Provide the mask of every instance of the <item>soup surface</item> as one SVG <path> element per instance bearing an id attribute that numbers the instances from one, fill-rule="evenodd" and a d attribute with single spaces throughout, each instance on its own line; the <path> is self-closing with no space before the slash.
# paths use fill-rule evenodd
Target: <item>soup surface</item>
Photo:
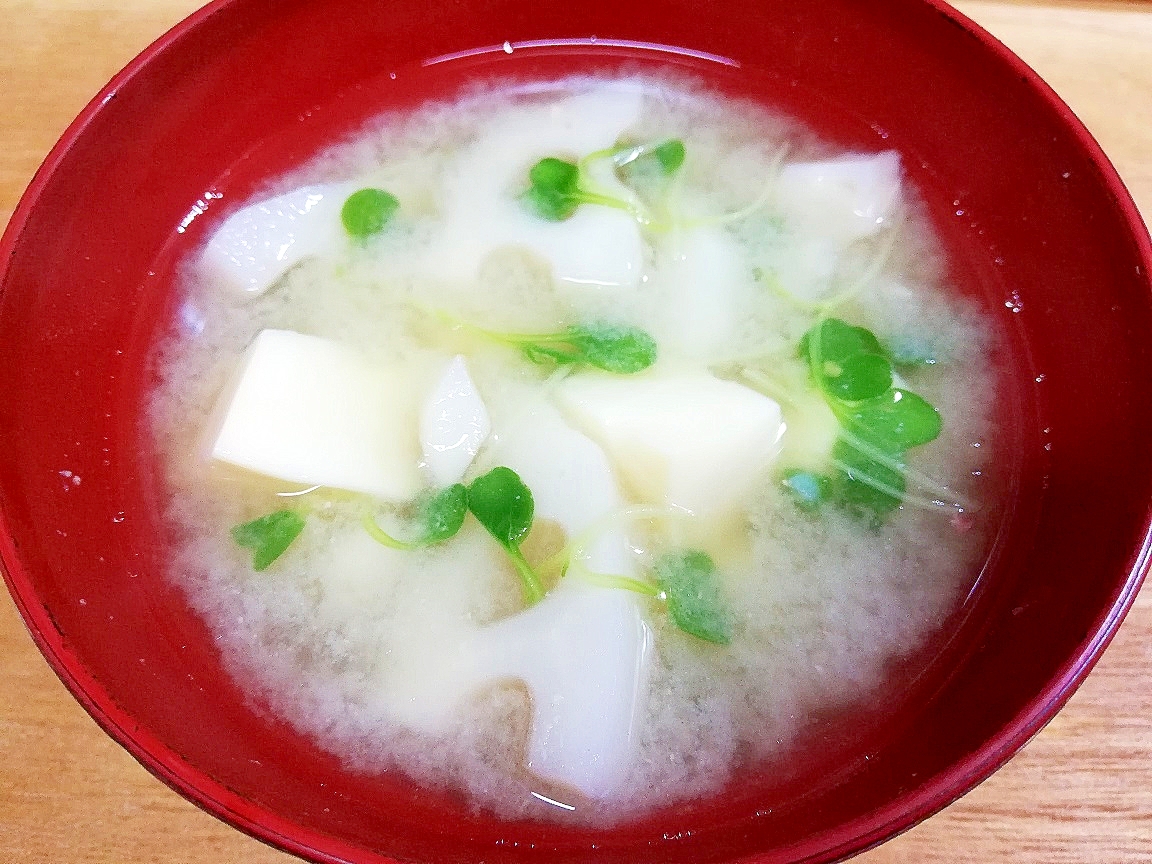
<path id="1" fill-rule="evenodd" d="M 171 492 L 167 514 L 179 539 L 171 573 L 215 631 L 229 666 L 259 707 L 303 730 L 359 772 L 402 770 L 423 783 L 462 790 L 477 807 L 513 817 L 611 822 L 720 790 L 739 766 L 781 764 L 824 717 L 853 715 L 922 673 L 977 577 L 997 527 L 1005 483 L 994 432 L 997 347 L 986 318 L 956 295 L 897 152 L 838 153 L 796 123 L 681 80 L 638 77 L 493 85 L 407 115 L 386 117 L 230 212 L 184 267 L 180 313 L 160 354 L 152 420 Z"/>

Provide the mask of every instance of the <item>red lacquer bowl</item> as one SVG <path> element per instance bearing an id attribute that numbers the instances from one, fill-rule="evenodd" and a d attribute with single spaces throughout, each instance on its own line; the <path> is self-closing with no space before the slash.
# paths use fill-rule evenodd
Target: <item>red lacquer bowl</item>
<path id="1" fill-rule="evenodd" d="M 23 199 L 0 246 L 0 442 L 0 553 L 9 587 L 40 648 L 70 690 L 105 729 L 156 775 L 202 807 L 262 839 L 320 862 L 768 862 L 832 861 L 875 844 L 941 808 L 992 772 L 1055 714 L 1112 637 L 1148 566 L 1152 408 L 1152 248 L 1133 204 L 1096 144 L 1064 105 L 1018 59 L 943 4 L 924 0 L 792 0 L 747 4 L 534 0 L 391 0 L 224 0 L 202 10 L 141 55 L 92 102 L 53 151 Z M 255 712 L 223 669 L 209 632 L 164 575 L 165 539 L 157 513 L 157 476 L 141 444 L 147 354 L 171 313 L 172 262 L 202 239 L 230 204 L 376 112 L 443 95 L 477 74 L 539 76 L 623 67 L 684 69 L 729 92 L 761 100 L 795 115 L 846 148 L 900 150 L 955 265 L 954 281 L 993 309 L 1010 341 L 1013 509 L 929 687 L 902 704 L 885 735 L 842 744 L 851 759 L 829 780 L 764 800 L 754 779 L 713 800 L 599 831 L 493 820 L 401 778 L 359 776 L 276 720 Z"/>

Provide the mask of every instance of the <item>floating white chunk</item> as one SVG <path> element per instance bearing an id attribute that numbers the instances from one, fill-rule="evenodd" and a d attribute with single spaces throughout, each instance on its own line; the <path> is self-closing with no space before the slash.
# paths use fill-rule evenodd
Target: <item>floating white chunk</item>
<path id="1" fill-rule="evenodd" d="M 524 766 L 543 779 L 594 798 L 610 797 L 625 787 L 634 767 L 638 745 L 636 723 L 647 697 L 653 638 L 635 595 L 625 591 L 595 587 L 570 576 L 537 605 L 489 626 L 477 627 L 470 618 L 469 580 L 456 578 L 463 561 L 470 567 L 495 567 L 503 553 L 479 527 L 472 524 L 447 546 L 429 551 L 424 579 L 404 580 L 406 554 L 378 547 L 362 532 L 336 538 L 319 573 L 323 588 L 318 612 L 339 622 L 352 610 L 372 609 L 384 604 L 394 613 L 393 624 L 381 633 L 383 664 L 372 696 L 391 717 L 410 728 L 434 734 L 450 733 L 466 701 L 500 681 L 521 680 L 531 694 L 532 723 Z M 512 426 L 515 433 L 500 440 L 499 460 L 516 468 L 533 489 L 537 515 L 558 520 L 570 532 L 581 531 L 620 506 L 620 496 L 605 455 L 595 443 L 566 425 L 552 405 L 539 400 Z M 608 530 L 608 542 L 593 568 L 630 574 L 625 537 Z M 556 478 L 548 481 L 550 462 Z"/>
<path id="2" fill-rule="evenodd" d="M 598 444 L 571 426 L 549 402 L 538 400 L 501 434 L 495 454 L 496 461 L 515 470 L 532 492 L 536 516 L 557 521 L 571 540 L 578 538 L 595 525 L 623 508 L 624 502 L 607 456 Z M 583 564 L 593 571 L 631 575 L 634 567 L 626 539 L 617 526 L 607 526 L 589 549 Z"/>
<path id="3" fill-rule="evenodd" d="M 481 629 L 471 617 L 475 602 L 475 580 L 466 577 L 503 567 L 504 552 L 479 525 L 472 523 L 449 543 L 428 549 L 423 555 L 418 578 L 412 578 L 411 560 L 397 565 L 396 586 L 389 599 L 392 617 L 382 635 L 386 645 L 381 655 L 378 699 L 393 719 L 411 729 L 431 734 L 449 734 L 459 720 L 469 699 L 504 676 L 494 673 L 488 646 L 481 652 Z M 389 574 L 382 571 L 382 590 L 387 590 Z"/>
<path id="4" fill-rule="evenodd" d="M 399 372 L 375 365 L 357 352 L 332 340 L 285 330 L 263 330 L 247 350 L 231 391 L 224 395 L 226 409 L 211 451 L 213 458 L 282 480 L 369 493 L 395 502 L 409 499 L 421 488 L 416 431 L 416 412 L 410 383 Z"/>
<path id="5" fill-rule="evenodd" d="M 474 277 L 483 259 L 499 247 L 523 246 L 550 262 L 555 279 L 574 285 L 604 288 L 633 287 L 639 282 L 644 261 L 644 248 L 638 224 L 627 212 L 603 206 L 582 206 L 566 221 L 552 223 L 530 213 L 518 196 L 528 187 L 528 171 L 540 159 L 550 156 L 575 159 L 612 146 L 640 115 L 640 93 L 614 89 L 599 89 L 542 105 L 524 108 L 470 145 L 446 171 L 440 198 L 443 225 L 426 264 L 433 273 L 450 281 L 466 282 Z M 604 164 L 595 175 L 596 190 L 626 200 L 633 197 Z"/>
<path id="6" fill-rule="evenodd" d="M 776 205 L 796 231 L 812 232 L 835 240 L 842 248 L 859 239 L 876 233 L 888 224 L 899 202 L 901 183 L 900 157 L 894 150 L 872 155 L 851 155 L 829 160 L 788 164 L 782 171 L 776 186 Z"/>
<path id="7" fill-rule="evenodd" d="M 469 374 L 464 357 L 458 354 L 447 366 L 424 406 L 420 420 L 420 436 L 424 462 L 436 485 L 448 486 L 458 482 L 463 476 L 491 430 L 488 412 Z"/>
<path id="8" fill-rule="evenodd" d="M 655 335 L 661 346 L 692 357 L 705 358 L 720 356 L 735 343 L 750 313 L 754 288 L 752 265 L 734 238 L 722 229 L 711 227 L 682 229 L 668 239 L 669 257 L 662 268 L 667 280 L 663 286 L 660 332 Z"/>
<path id="9" fill-rule="evenodd" d="M 652 636 L 640 613 L 636 594 L 593 586 L 567 578 L 538 605 L 483 630 L 480 648 L 494 676 L 509 676 L 525 681 L 532 693 L 533 721 L 526 766 L 540 777 L 572 787 L 593 798 L 609 796 L 624 785 L 635 761 L 636 721 L 646 693 Z"/>
<path id="10" fill-rule="evenodd" d="M 381 682 L 392 717 L 411 728 L 432 733 L 450 732 L 464 702 L 496 683 L 510 680 L 523 681 L 531 695 L 532 723 L 524 766 L 542 778 L 596 798 L 610 796 L 622 788 L 634 766 L 637 749 L 637 720 L 647 696 L 653 634 L 640 613 L 638 596 L 625 591 L 597 587 L 567 578 L 538 605 L 482 629 L 444 611 L 454 600 L 435 596 L 431 590 L 423 597 L 399 596 L 403 614 L 396 617 L 396 631 L 390 634 L 389 664 Z"/>
<path id="11" fill-rule="evenodd" d="M 642 618 L 636 594 L 591 586 L 570 575 L 538 605 L 482 631 L 480 655 L 493 673 L 523 680 L 532 692 L 533 721 L 527 766 L 541 777 L 575 788 L 591 797 L 609 796 L 624 784 L 636 757 L 635 719 L 647 696 L 648 668 L 653 636 Z M 517 472 L 533 492 L 536 516 L 557 521 L 574 540 L 591 529 L 600 532 L 580 562 L 592 571 L 632 576 L 633 558 L 621 526 L 604 521 L 621 510 L 623 501 L 607 457 L 596 443 L 570 426 L 550 403 L 538 400 L 499 436 L 495 458 Z"/>
<path id="12" fill-rule="evenodd" d="M 775 280 L 779 287 L 788 294 L 805 302 L 816 303 L 825 298 L 834 287 L 834 279 L 843 247 L 841 241 L 821 236 L 785 233 L 766 246 L 767 255 L 761 259 L 761 265 L 771 279 Z"/>
<path id="13" fill-rule="evenodd" d="M 408 725 L 431 731 L 445 731 L 464 699 L 502 680 L 521 680 L 531 693 L 532 723 L 525 766 L 540 777 L 595 798 L 608 797 L 623 787 L 634 766 L 637 750 L 636 721 L 647 697 L 652 634 L 641 613 L 639 598 L 630 592 L 591 586 L 570 575 L 539 604 L 495 624 L 478 629 L 445 611 L 454 602 L 436 593 L 413 603 L 410 615 L 397 616 L 402 629 L 408 617 L 417 624 L 394 635 L 389 678 L 393 715 Z M 619 508 L 622 501 L 605 455 L 595 443 L 564 424 L 553 407 L 540 402 L 498 443 L 497 459 L 517 471 L 533 491 L 537 517 L 557 520 L 572 537 Z M 592 570 L 628 575 L 634 571 L 624 535 L 608 527 L 582 562 Z M 496 548 L 485 535 L 485 550 Z"/>
<path id="14" fill-rule="evenodd" d="M 205 246 L 202 256 L 202 265 L 209 274 L 240 291 L 255 295 L 265 291 L 289 269 L 307 257 L 336 254 L 348 242 L 339 215 L 347 196 L 358 188 L 350 183 L 307 186 L 248 206 L 228 217 Z"/>
<path id="15" fill-rule="evenodd" d="M 720 512 L 738 504 L 760 482 L 762 473 L 778 453 L 784 428 L 780 408 L 774 401 L 739 384 L 701 373 L 672 375 L 653 374 L 623 378 L 595 375 L 571 376 L 558 389 L 558 401 L 577 426 L 602 445 L 632 488 L 645 500 L 682 507 L 701 515 Z"/>

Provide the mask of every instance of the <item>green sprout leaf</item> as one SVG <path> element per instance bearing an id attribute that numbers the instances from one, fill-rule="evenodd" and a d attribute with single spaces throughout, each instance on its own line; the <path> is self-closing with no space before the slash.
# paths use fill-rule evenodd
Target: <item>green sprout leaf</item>
<path id="1" fill-rule="evenodd" d="M 302 531 L 305 525 L 305 519 L 294 511 L 284 509 L 274 512 L 245 523 L 233 527 L 230 532 L 233 539 L 238 545 L 252 550 L 253 568 L 257 571 L 264 571 L 285 551 Z"/>
<path id="2" fill-rule="evenodd" d="M 942 421 L 936 409 L 920 396 L 903 388 L 893 388 L 877 396 L 850 407 L 846 413 L 847 424 L 853 433 L 886 453 L 901 453 L 913 447 L 928 443 L 936 439 L 942 430 Z"/>
<path id="3" fill-rule="evenodd" d="M 616 374 L 632 374 L 650 367 L 657 359 L 658 347 L 654 339 L 644 330 L 633 326 L 607 322 L 591 322 L 570 326 L 556 333 L 534 334 L 505 333 L 487 330 L 464 324 L 470 330 L 493 340 L 518 348 L 528 361 L 538 364 L 589 366 Z"/>
<path id="4" fill-rule="evenodd" d="M 472 481 L 467 490 L 468 508 L 483 526 L 509 554 L 521 579 L 524 601 L 530 606 L 544 597 L 542 581 L 525 559 L 519 546 L 531 529 L 534 512 L 534 504 L 531 492 L 516 473 L 508 467 L 499 466 Z"/>
<path id="5" fill-rule="evenodd" d="M 854 402 L 881 395 L 892 386 L 892 367 L 887 358 L 877 354 L 854 354 L 842 363 L 824 359 L 821 368 L 825 390 L 840 400 Z"/>
<path id="6" fill-rule="evenodd" d="M 831 486 L 831 495 L 852 510 L 877 522 L 900 505 L 906 496 L 905 453 L 910 449 L 930 442 L 940 435 L 943 423 L 936 409 L 919 395 L 894 384 L 893 358 L 871 331 L 834 318 L 819 321 L 800 339 L 799 354 L 808 364 L 811 377 L 843 429 L 832 454 L 837 473 Z M 820 500 L 815 482 L 796 471 L 783 480 L 801 506 L 812 506 Z"/>
<path id="7" fill-rule="evenodd" d="M 820 360 L 842 363 L 851 356 L 863 353 L 884 355 L 885 351 L 873 333 L 865 328 L 853 326 L 839 319 L 827 318 L 815 325 L 800 339 L 799 354 L 811 363 L 818 342 Z"/>
<path id="8" fill-rule="evenodd" d="M 480 522 L 498 542 L 507 547 L 518 545 L 530 531 L 534 513 L 534 504 L 531 492 L 514 470 L 500 465 L 473 481 L 467 489 L 468 507 Z"/>
<path id="9" fill-rule="evenodd" d="M 562 334 L 565 340 L 575 351 L 579 362 L 616 374 L 632 374 L 646 369 L 655 362 L 657 355 L 657 346 L 653 338 L 645 331 L 636 327 L 601 322 L 584 325 L 573 325 Z"/>
<path id="10" fill-rule="evenodd" d="M 406 541 L 395 538 L 381 528 L 371 513 L 364 513 L 363 525 L 372 537 L 383 545 L 400 550 L 410 550 L 443 542 L 454 536 L 459 532 L 467 512 L 467 489 L 461 484 L 456 484 L 437 491 L 423 493 L 414 503 L 412 523 L 416 539 Z"/>
<path id="11" fill-rule="evenodd" d="M 418 521 L 424 526 L 423 543 L 430 544 L 442 542 L 456 535 L 460 530 L 468 509 L 467 488 L 458 483 L 423 498 L 418 504 Z"/>
<path id="12" fill-rule="evenodd" d="M 658 144 L 644 144 L 633 146 L 626 145 L 616 148 L 613 153 L 618 178 L 627 183 L 643 185 L 666 179 L 676 173 L 684 163 L 686 155 L 686 147 L 681 139 L 668 139 Z"/>
<path id="13" fill-rule="evenodd" d="M 652 182 L 668 178 L 679 170 L 685 160 L 686 150 L 682 139 L 669 139 L 657 144 L 615 147 L 593 153 L 576 162 L 550 155 L 536 162 L 528 171 L 528 186 L 521 197 L 528 209 L 535 215 L 547 221 L 560 222 L 570 219 L 580 206 L 586 204 L 604 206 L 626 211 L 641 223 L 650 224 L 653 216 L 636 200 L 627 200 L 595 190 L 595 184 L 586 173 L 586 166 L 597 159 L 612 158 L 618 179 L 642 187 Z"/>
<path id="14" fill-rule="evenodd" d="M 384 190 L 376 188 L 365 188 L 355 192 L 347 198 L 341 210 L 341 221 L 348 234 L 356 239 L 365 239 L 382 231 L 400 206 L 398 200 L 391 194 Z"/>
<path id="15" fill-rule="evenodd" d="M 851 326 L 838 319 L 825 319 L 805 334 L 800 343 L 800 352 L 807 362 L 821 388 L 834 398 L 844 401 L 857 401 L 880 395 L 892 387 L 893 373 L 891 362 L 875 336 L 865 328 Z"/>
<path id="16" fill-rule="evenodd" d="M 626 211 L 639 221 L 645 222 L 649 221 L 647 213 L 632 202 L 590 189 L 580 163 L 553 157 L 546 157 L 534 164 L 528 171 L 529 188 L 523 193 L 522 198 L 529 210 L 546 221 L 560 222 L 569 219 L 582 204 L 600 205 Z"/>
<path id="17" fill-rule="evenodd" d="M 537 215 L 549 221 L 563 221 L 571 217 L 581 203 L 579 191 L 580 172 L 577 164 L 553 157 L 547 157 L 536 163 L 529 171 L 530 187 L 524 195 L 524 200 Z"/>
<path id="18" fill-rule="evenodd" d="M 906 485 L 902 461 L 886 464 L 875 459 L 842 439 L 833 448 L 833 462 L 839 470 L 835 483 L 840 501 L 851 510 L 865 517 L 877 525 L 891 512 L 900 506 L 906 491 Z"/>
<path id="19" fill-rule="evenodd" d="M 894 373 L 890 356 L 871 332 L 836 319 L 826 319 L 809 330 L 800 341 L 799 352 L 808 363 L 813 379 L 839 420 L 850 432 L 886 453 L 899 453 L 934 440 L 941 432 L 942 422 L 936 410 L 923 398 L 908 390 L 893 386 Z"/>
<path id="20" fill-rule="evenodd" d="M 658 145 L 652 150 L 652 154 L 660 166 L 662 171 L 666 175 L 673 175 L 682 165 L 686 156 L 686 147 L 681 139 L 670 139 Z"/>
<path id="21" fill-rule="evenodd" d="M 718 644 L 729 644 L 732 633 L 731 619 L 720 592 L 716 568 L 710 556 L 698 549 L 665 554 L 656 562 L 655 571 L 659 586 L 666 596 L 669 613 L 674 623 L 683 631 L 703 640 Z"/>

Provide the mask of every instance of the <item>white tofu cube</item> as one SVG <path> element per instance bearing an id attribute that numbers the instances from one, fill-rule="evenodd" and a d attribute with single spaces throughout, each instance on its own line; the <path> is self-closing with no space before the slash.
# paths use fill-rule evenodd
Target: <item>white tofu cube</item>
<path id="1" fill-rule="evenodd" d="M 248 206 L 228 217 L 205 246 L 200 263 L 211 275 L 238 290 L 255 296 L 264 292 L 288 270 L 307 257 L 338 254 L 348 242 L 340 217 L 340 212 L 347 197 L 359 187 L 352 184 L 343 183 L 304 187 Z"/>
<path id="2" fill-rule="evenodd" d="M 491 431 L 489 414 L 479 393 L 469 374 L 464 356 L 458 355 L 450 361 L 424 405 L 420 420 L 420 437 L 425 466 L 437 486 L 449 486 L 460 481 Z"/>
<path id="3" fill-rule="evenodd" d="M 364 492 L 395 502 L 411 499 L 421 488 L 413 387 L 398 371 L 373 364 L 355 350 L 328 339 L 284 330 L 263 330 L 249 346 L 230 391 L 224 394 L 222 421 L 211 449 L 212 458 L 286 481 Z"/>
<path id="4" fill-rule="evenodd" d="M 626 377 L 579 375 L 567 379 L 557 390 L 557 401 L 575 424 L 603 447 L 627 483 L 643 500 L 681 507 L 700 515 L 719 513 L 739 505 L 758 482 L 779 451 L 784 427 L 778 403 L 742 385 L 701 373 L 662 375 L 658 373 Z"/>

